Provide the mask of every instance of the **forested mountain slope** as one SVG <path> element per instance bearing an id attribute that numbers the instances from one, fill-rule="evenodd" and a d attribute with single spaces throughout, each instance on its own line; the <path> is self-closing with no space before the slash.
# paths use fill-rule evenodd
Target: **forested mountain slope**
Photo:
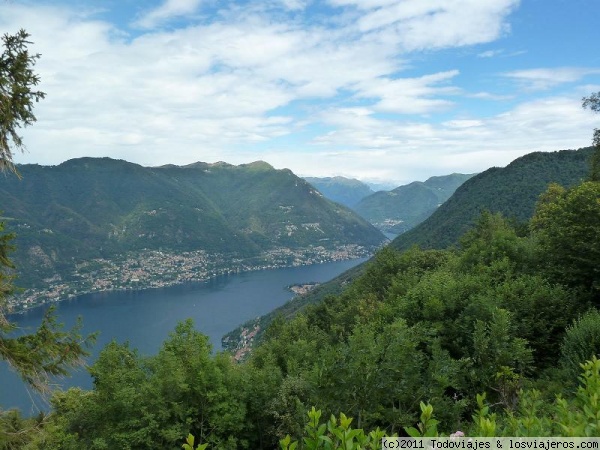
<path id="1" fill-rule="evenodd" d="M 316 177 L 304 177 L 304 179 L 319 190 L 326 197 L 333 201 L 344 205 L 350 208 L 354 208 L 362 199 L 374 193 L 374 191 L 368 185 L 358 180 L 337 176 L 335 177 L 326 177 L 322 178 Z"/>
<path id="2" fill-rule="evenodd" d="M 380 229 L 389 233 L 400 234 L 409 230 L 427 218 L 443 203 L 449 198 L 460 185 L 473 176 L 473 174 L 461 174 L 455 173 L 450 175 L 432 177 L 423 182 L 417 181 L 396 188 L 390 191 L 377 192 L 361 200 L 353 209 L 359 214 Z"/>
<path id="3" fill-rule="evenodd" d="M 122 161 L 109 159 L 81 158 L 55 166 L 24 165 L 19 167 L 22 180 L 7 176 L 0 178 L 1 209 L 9 230 L 17 231 L 15 264 L 21 269 L 21 283 L 29 284 L 64 273 L 79 262 L 93 258 L 111 258 L 116 254 L 146 250 L 166 250 L 174 252 L 200 250 L 231 255 L 238 258 L 250 257 L 275 248 L 296 248 L 310 246 L 333 248 L 345 245 L 377 246 L 385 239 L 376 229 L 350 210 L 326 199 L 308 183 L 287 170 L 276 170 L 266 163 L 259 162 L 238 166 L 221 163 L 212 164 L 198 163 L 183 167 L 173 166 L 149 168 Z"/>
<path id="4" fill-rule="evenodd" d="M 504 168 L 491 168 L 473 177 L 460 186 L 453 195 L 426 220 L 415 228 L 397 237 L 391 244 L 394 248 L 405 249 L 413 245 L 417 245 L 427 248 L 444 248 L 449 245 L 455 244 L 460 236 L 469 229 L 482 211 L 499 212 L 508 218 L 526 222 L 532 215 L 538 198 L 548 187 L 549 183 L 556 183 L 568 187 L 581 182 L 589 173 L 589 161 L 593 151 L 592 147 L 576 150 L 565 150 L 554 152 L 534 152 L 517 159 Z"/>
<path id="5" fill-rule="evenodd" d="M 500 212 L 510 218 L 525 221 L 530 218 L 541 193 L 552 183 L 571 186 L 576 184 L 586 177 L 589 171 L 589 160 L 593 152 L 593 147 L 576 150 L 565 150 L 554 152 L 535 152 L 519 158 L 504 168 L 491 168 L 469 179 L 457 189 L 455 193 L 426 220 L 418 226 L 396 238 L 389 246 L 398 249 L 406 249 L 413 245 L 417 245 L 427 248 L 443 248 L 457 243 L 461 234 L 468 230 L 483 211 Z M 267 324 L 275 317 L 281 314 L 285 317 L 291 317 L 308 305 L 320 303 L 330 293 L 340 293 L 347 284 L 364 272 L 364 264 L 322 285 L 305 295 L 297 298 L 260 319 L 258 323 Z"/>

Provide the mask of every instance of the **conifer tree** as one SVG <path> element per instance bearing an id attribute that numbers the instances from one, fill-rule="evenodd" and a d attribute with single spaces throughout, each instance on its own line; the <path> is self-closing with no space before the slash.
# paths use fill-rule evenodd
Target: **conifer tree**
<path id="1" fill-rule="evenodd" d="M 16 325 L 9 318 L 9 299 L 16 291 L 14 284 L 15 268 L 10 258 L 14 234 L 5 231 L 5 223 L 0 221 L 0 359 L 5 360 L 20 376 L 26 382 L 38 391 L 46 392 L 50 385 L 50 377 L 58 375 L 66 375 L 71 367 L 83 364 L 83 357 L 87 355 L 86 348 L 92 343 L 94 336 L 82 337 L 81 332 L 81 323 L 66 332 L 57 321 L 51 307 L 45 315 L 41 325 L 34 333 L 26 334 L 18 332 Z M 32 124 L 36 119 L 33 113 L 33 104 L 46 96 L 43 92 L 33 90 L 40 80 L 33 67 L 39 55 L 31 55 L 27 49 L 29 33 L 21 29 L 16 35 L 5 34 L 2 38 L 3 51 L 0 56 L 0 171 L 10 170 L 16 172 L 13 160 L 13 149 L 23 150 L 23 141 L 16 131 L 20 128 Z"/>
<path id="2" fill-rule="evenodd" d="M 16 130 L 32 124 L 37 119 L 33 113 L 33 103 L 45 98 L 45 93 L 34 89 L 40 80 L 39 76 L 32 70 L 40 54 L 30 54 L 27 47 L 31 42 L 27 40 L 30 35 L 22 29 L 14 35 L 6 34 L 2 35 L 2 42 L 4 49 L 0 57 L 0 166 L 2 170 L 9 169 L 15 171 L 15 167 L 13 163 L 13 149 L 24 150 L 23 140 Z"/>

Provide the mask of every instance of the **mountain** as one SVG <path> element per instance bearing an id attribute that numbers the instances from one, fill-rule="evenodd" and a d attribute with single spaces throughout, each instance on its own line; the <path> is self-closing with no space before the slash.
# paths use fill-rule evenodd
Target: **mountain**
<path id="1" fill-rule="evenodd" d="M 127 252 L 164 251 L 173 253 L 199 251 L 240 259 L 254 257 L 269 251 L 315 247 L 332 250 L 349 245 L 355 245 L 372 248 L 382 243 L 384 239 L 380 232 L 350 210 L 326 199 L 308 183 L 287 170 L 276 170 L 264 161 L 235 166 L 224 163 L 207 164 L 201 162 L 181 167 L 172 165 L 150 168 L 120 160 L 105 158 L 80 158 L 55 166 L 19 165 L 22 181 L 11 177 L 0 177 L 1 207 L 8 230 L 17 231 L 15 262 L 21 269 L 19 285 L 23 287 L 40 284 L 42 279 L 65 275 L 83 262 L 93 259 L 110 259 Z"/>
<path id="2" fill-rule="evenodd" d="M 416 245 L 426 248 L 444 248 L 458 243 L 459 238 L 471 226 L 482 211 L 500 212 L 506 216 L 521 221 L 527 221 L 532 217 L 538 198 L 552 182 L 567 186 L 573 186 L 585 179 L 589 172 L 589 164 L 594 148 L 589 147 L 577 150 L 564 150 L 553 152 L 537 152 L 528 154 L 514 161 L 505 168 L 492 168 L 472 177 L 457 188 L 454 194 L 427 219 L 419 225 L 396 238 L 389 244 L 393 248 L 404 250 Z M 322 284 L 305 295 L 296 297 L 289 303 L 245 326 L 258 325 L 263 329 L 276 317 L 280 315 L 286 318 L 292 317 L 308 305 L 319 303 L 330 294 L 338 295 L 350 283 L 361 275 L 371 260 L 344 273 L 333 280 Z M 231 342 L 235 342 L 235 338 L 239 333 L 239 329 L 228 334 Z"/>
<path id="3" fill-rule="evenodd" d="M 388 182 L 377 182 L 365 181 L 365 185 L 366 183 L 374 192 L 383 191 L 388 191 L 394 189 L 397 185 L 396 183 Z"/>
<path id="4" fill-rule="evenodd" d="M 374 192 L 369 186 L 359 180 L 346 178 L 337 176 L 339 177 L 316 178 L 314 177 L 305 177 L 304 179 L 320 191 L 328 199 L 346 206 L 352 208 L 364 198 L 370 195 Z"/>
<path id="5" fill-rule="evenodd" d="M 424 182 L 417 181 L 388 191 L 377 192 L 361 200 L 353 209 L 375 226 L 384 231 L 396 234 L 404 233 L 427 218 L 444 202 L 450 197 L 459 186 L 475 174 L 459 174 L 455 173 L 450 175 L 432 177 Z"/>
<path id="6" fill-rule="evenodd" d="M 460 236 L 468 230 L 482 211 L 499 212 L 507 217 L 521 222 L 529 220 L 532 216 L 539 196 L 545 191 L 550 183 L 557 183 L 566 187 L 572 186 L 582 181 L 589 174 L 589 161 L 594 149 L 589 147 L 577 150 L 565 150 L 553 152 L 534 152 L 517 159 L 504 168 L 491 168 L 471 178 L 459 187 L 453 195 L 426 220 L 416 227 L 395 239 L 391 244 L 395 248 L 406 249 L 413 245 L 418 245 L 425 248 L 443 248 L 457 243 Z"/>

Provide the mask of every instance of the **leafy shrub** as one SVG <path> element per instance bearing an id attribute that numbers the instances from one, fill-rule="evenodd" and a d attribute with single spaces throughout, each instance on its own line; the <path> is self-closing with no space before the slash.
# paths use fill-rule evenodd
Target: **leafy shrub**
<path id="1" fill-rule="evenodd" d="M 572 375 L 578 373 L 583 362 L 594 356 L 600 357 L 600 313 L 597 309 L 592 309 L 577 320 L 567 329 L 561 348 L 561 365 Z"/>

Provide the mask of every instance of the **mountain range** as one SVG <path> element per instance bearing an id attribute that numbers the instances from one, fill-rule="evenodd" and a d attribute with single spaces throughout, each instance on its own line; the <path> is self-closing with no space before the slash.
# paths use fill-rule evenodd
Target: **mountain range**
<path id="1" fill-rule="evenodd" d="M 26 287 L 40 283 L 43 279 L 67 272 L 80 263 L 94 258 L 110 259 L 118 254 L 148 250 L 187 251 L 200 250 L 210 253 L 228 254 L 233 258 L 248 258 L 276 248 L 294 249 L 312 246 L 334 249 L 348 244 L 374 248 L 386 240 L 379 231 L 346 207 L 330 201 L 308 183 L 288 170 L 276 170 L 264 161 L 236 166 L 224 163 L 209 164 L 200 162 L 185 166 L 172 165 L 150 168 L 120 160 L 105 158 L 79 158 L 56 166 L 22 165 L 18 167 L 22 180 L 8 176 L 0 178 L 1 209 L 8 229 L 17 233 L 15 262 L 21 270 L 19 284 Z"/>
<path id="2" fill-rule="evenodd" d="M 427 219 L 411 230 L 397 237 L 390 245 L 399 249 L 406 249 L 416 244 L 423 248 L 443 248 L 457 243 L 459 238 L 468 230 L 483 211 L 498 212 L 517 222 L 525 222 L 531 218 L 540 195 L 547 189 L 550 183 L 556 183 L 566 187 L 573 186 L 586 178 L 589 172 L 589 164 L 594 148 L 589 147 L 576 150 L 564 150 L 553 152 L 533 152 L 515 160 L 504 168 L 493 167 L 471 178 L 459 187 L 454 194 Z"/>
<path id="3" fill-rule="evenodd" d="M 353 209 L 361 200 L 375 193 L 368 185 L 358 180 L 337 176 L 335 177 L 327 177 L 323 178 L 313 177 L 304 177 L 304 179 L 320 191 L 323 195 L 331 200 Z"/>
<path id="4" fill-rule="evenodd" d="M 394 239 L 389 245 L 393 248 L 404 250 L 416 245 L 425 248 L 443 248 L 458 244 L 459 239 L 473 224 L 483 211 L 498 212 L 518 222 L 525 222 L 531 218 L 540 195 L 553 183 L 568 187 L 575 185 L 587 177 L 590 169 L 589 163 L 594 150 L 593 146 L 576 150 L 564 150 L 553 152 L 533 152 L 517 159 L 504 168 L 493 167 L 479 174 L 473 176 L 457 188 L 453 195 L 435 211 L 432 215 L 419 225 Z M 280 315 L 289 319 L 308 305 L 321 302 L 327 295 L 337 295 L 350 283 L 363 273 L 368 261 L 317 287 L 307 294 L 295 298 L 281 307 L 245 326 L 258 326 L 262 329 L 276 317 Z M 234 342 L 239 330 L 234 330 L 228 334 L 230 342 Z"/>
<path id="5" fill-rule="evenodd" d="M 380 191 L 361 199 L 353 208 L 357 213 L 381 230 L 389 233 L 400 234 L 409 230 L 427 218 L 443 203 L 450 197 L 459 186 L 475 174 L 461 174 L 455 173 L 450 175 L 432 177 L 423 182 L 417 181 L 396 188 L 390 191 Z"/>

